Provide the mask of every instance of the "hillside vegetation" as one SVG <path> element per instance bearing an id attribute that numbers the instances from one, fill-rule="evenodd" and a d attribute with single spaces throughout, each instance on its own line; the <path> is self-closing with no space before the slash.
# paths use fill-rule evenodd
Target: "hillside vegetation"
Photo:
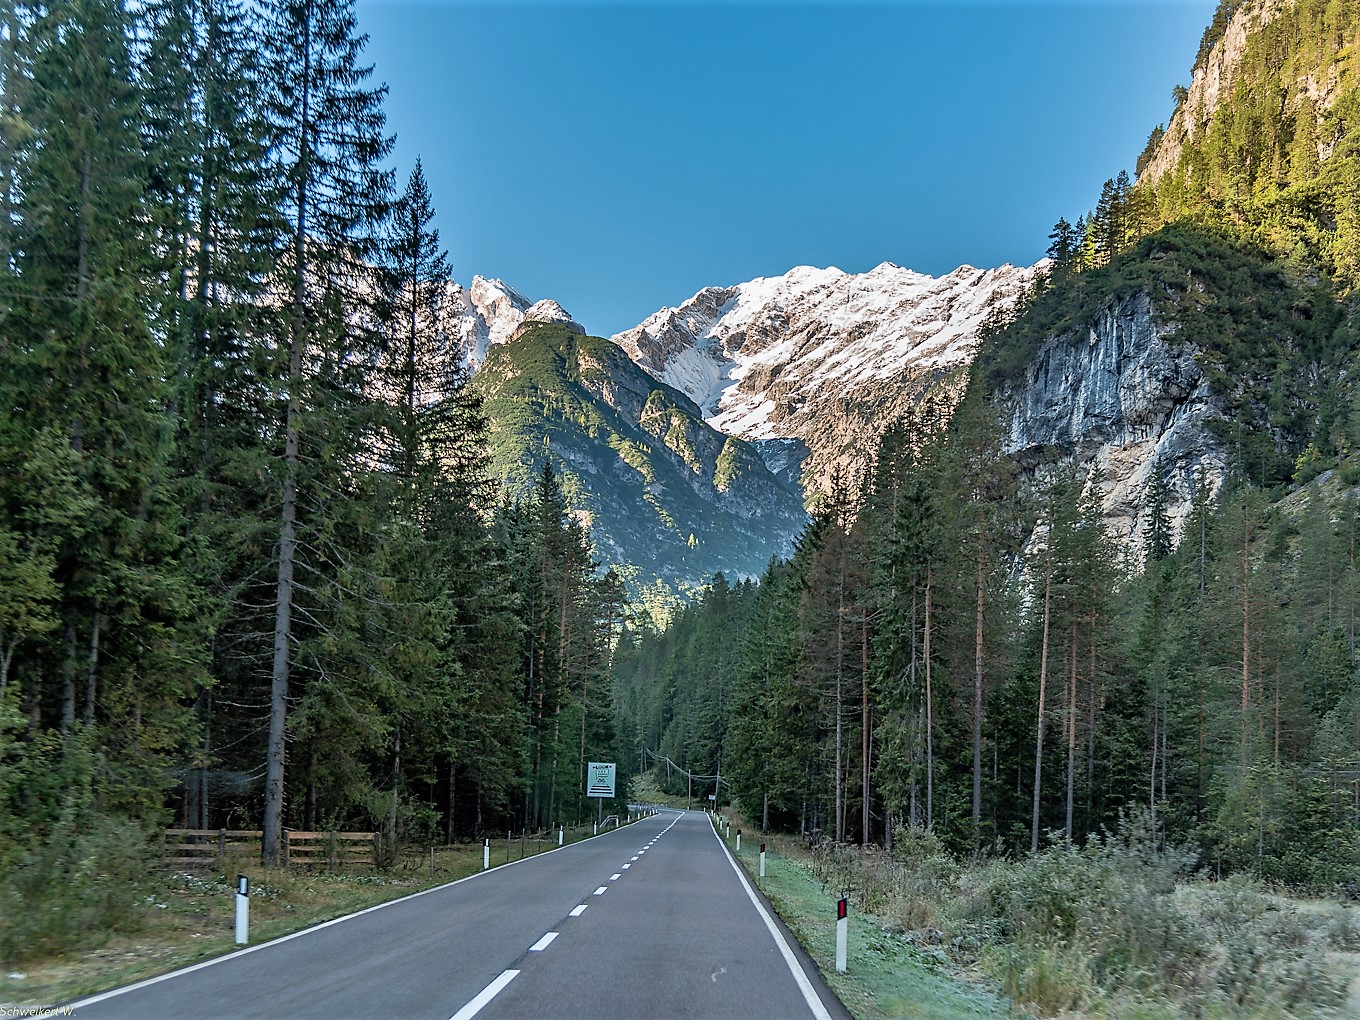
<path id="1" fill-rule="evenodd" d="M 528 491 L 546 462 L 559 474 L 570 506 L 596 538 L 596 554 L 617 569 L 645 604 L 662 615 L 676 605 L 676 594 L 691 594 L 718 570 L 738 577 L 758 574 L 773 556 L 789 552 L 779 536 L 796 532 L 804 518 L 799 494 L 775 477 L 750 445 L 712 430 L 690 398 L 649 376 L 611 342 L 574 333 L 563 325 L 528 326 L 510 343 L 493 347 L 473 383 L 490 419 L 490 471 L 516 492 Z"/>

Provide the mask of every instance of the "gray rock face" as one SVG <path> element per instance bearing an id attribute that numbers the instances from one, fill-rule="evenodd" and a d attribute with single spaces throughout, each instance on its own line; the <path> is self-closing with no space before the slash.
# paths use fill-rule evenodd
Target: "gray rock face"
<path id="1" fill-rule="evenodd" d="M 1085 471 L 1096 465 L 1104 472 L 1103 499 L 1112 533 L 1135 552 L 1144 546 L 1147 517 L 1143 496 L 1158 462 L 1165 468 L 1173 499 L 1167 510 L 1177 537 L 1190 510 L 1196 480 L 1202 470 L 1213 491 L 1220 485 L 1226 467 L 1223 452 L 1217 449 L 1206 423 L 1223 412 L 1195 360 L 1195 347 L 1176 338 L 1173 327 L 1157 321 L 1149 295 L 1142 293 L 1108 304 L 1089 328 L 1049 339 L 1027 366 L 1023 378 L 1014 381 L 1001 396 L 1008 411 L 1006 445 L 1031 479 L 1039 480 L 1066 464 Z"/>

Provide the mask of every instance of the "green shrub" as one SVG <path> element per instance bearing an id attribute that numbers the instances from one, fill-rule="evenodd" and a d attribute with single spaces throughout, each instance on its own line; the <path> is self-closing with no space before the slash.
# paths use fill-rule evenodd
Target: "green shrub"
<path id="1" fill-rule="evenodd" d="M 143 883 L 150 864 L 150 849 L 145 831 L 137 823 L 116 817 L 72 811 L 62 818 L 48 840 L 31 851 L 11 869 L 0 886 L 0 914 L 6 921 L 0 928 L 0 956 L 9 963 L 85 944 L 105 933 L 136 931 L 143 921 Z"/>

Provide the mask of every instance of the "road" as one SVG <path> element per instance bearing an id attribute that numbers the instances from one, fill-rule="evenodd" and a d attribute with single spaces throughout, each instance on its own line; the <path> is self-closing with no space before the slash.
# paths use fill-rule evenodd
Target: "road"
<path id="1" fill-rule="evenodd" d="M 625 1020 L 682 1017 L 846 1020 L 849 1015 L 736 867 L 704 813 L 668 811 L 603 835 L 168 975 L 74 1003 L 80 1020 L 171 1018 L 288 1018 L 387 1017 L 408 1020 L 503 1020 L 582 1017 Z"/>

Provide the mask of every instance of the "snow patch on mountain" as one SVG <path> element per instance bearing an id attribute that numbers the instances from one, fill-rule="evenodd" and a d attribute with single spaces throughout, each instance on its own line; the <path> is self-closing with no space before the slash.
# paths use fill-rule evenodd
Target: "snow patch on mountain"
<path id="1" fill-rule="evenodd" d="M 648 372 L 692 397 L 718 431 L 755 441 L 786 439 L 804 442 L 820 468 L 845 458 L 847 452 L 872 450 L 881 431 L 901 409 L 904 390 L 916 397 L 931 383 L 969 365 L 976 352 L 979 332 L 989 316 L 1016 303 L 1047 263 L 1025 268 L 1007 265 L 987 270 L 964 266 L 939 279 L 885 262 L 863 274 L 849 274 L 837 268 L 798 267 L 781 276 L 762 278 L 734 286 L 705 288 L 678 307 L 662 309 L 636 327 L 611 338 Z"/>
<path id="2" fill-rule="evenodd" d="M 473 277 L 471 285 L 467 289 L 456 283 L 450 284 L 446 306 L 452 348 L 463 356 L 474 371 L 482 364 L 491 346 L 512 341 L 523 323 L 564 323 L 573 333 L 584 334 L 584 330 L 556 300 L 544 300 L 533 302 L 500 279 L 489 279 L 478 275 Z"/>

